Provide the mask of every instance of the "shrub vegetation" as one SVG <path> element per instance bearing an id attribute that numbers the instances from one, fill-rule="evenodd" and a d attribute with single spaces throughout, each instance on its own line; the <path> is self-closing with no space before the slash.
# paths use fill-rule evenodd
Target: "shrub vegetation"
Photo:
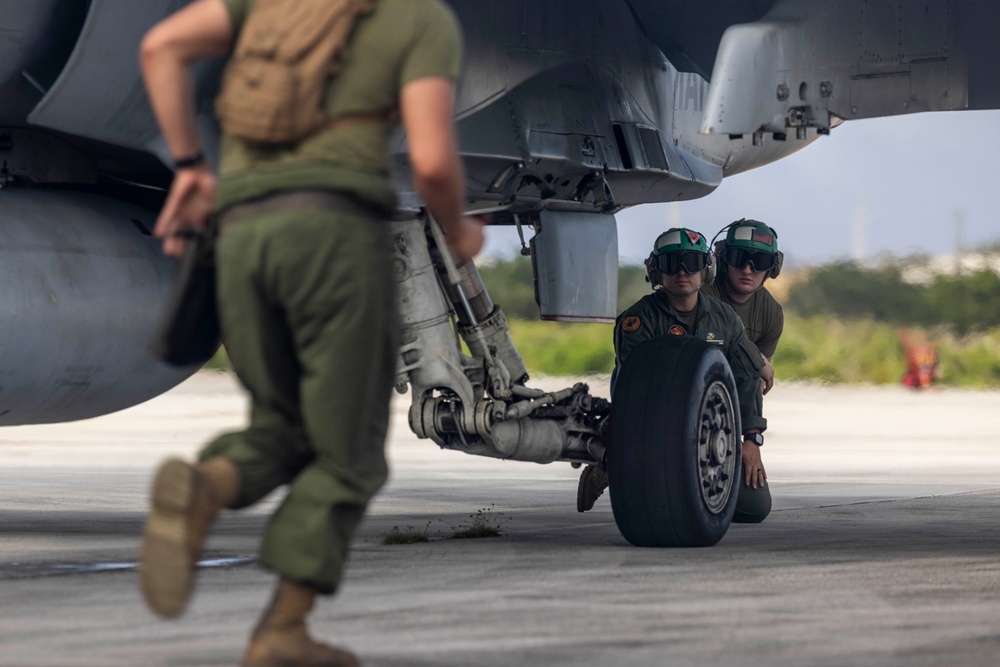
<path id="1" fill-rule="evenodd" d="M 786 327 L 774 361 L 779 378 L 833 382 L 897 383 L 905 370 L 905 360 L 899 337 L 899 327 L 914 327 L 925 332 L 937 345 L 941 364 L 939 380 L 942 384 L 981 387 L 1000 387 L 1000 277 L 988 270 L 955 276 L 939 275 L 920 285 L 903 281 L 905 267 L 921 263 L 919 259 L 885 263 L 877 268 L 865 268 L 846 261 L 806 270 L 791 278 L 785 305 Z M 611 325 L 540 323 L 533 293 L 530 260 L 519 257 L 479 269 L 494 301 L 501 304 L 511 319 L 512 334 L 530 371 L 537 373 L 568 375 L 609 372 L 613 366 L 612 331 Z M 622 266 L 619 275 L 618 304 L 623 308 L 649 292 L 642 266 Z"/>
<path id="2" fill-rule="evenodd" d="M 912 284 L 903 280 L 904 264 L 890 263 L 875 269 L 862 268 L 851 262 L 841 262 L 807 270 L 803 278 L 791 285 L 785 305 L 787 309 L 806 316 L 823 314 L 852 319 L 865 318 L 897 325 L 916 325 L 926 327 L 948 327 L 960 334 L 1000 328 L 1000 276 L 988 269 L 961 275 L 936 275 L 926 284 Z"/>
<path id="3" fill-rule="evenodd" d="M 850 263 L 835 263 L 801 272 L 800 276 L 780 279 L 791 283 L 783 300 L 786 315 L 785 329 L 774 360 L 778 380 L 812 380 L 835 383 L 897 383 L 905 370 L 905 360 L 899 337 L 899 327 L 916 327 L 937 344 L 940 362 L 940 384 L 975 387 L 1000 387 L 1000 277 L 988 270 L 960 276 L 938 276 L 926 284 L 909 284 L 902 279 L 903 264 L 890 264 L 872 270 Z M 530 261 L 524 256 L 479 267 L 494 302 L 501 304 L 509 320 L 512 336 L 531 374 L 572 376 L 611 373 L 614 361 L 612 325 L 541 322 L 535 302 Z M 623 308 L 649 292 L 642 266 L 622 266 L 619 276 L 619 305 Z M 224 349 L 206 367 L 217 369 L 229 368 Z"/>

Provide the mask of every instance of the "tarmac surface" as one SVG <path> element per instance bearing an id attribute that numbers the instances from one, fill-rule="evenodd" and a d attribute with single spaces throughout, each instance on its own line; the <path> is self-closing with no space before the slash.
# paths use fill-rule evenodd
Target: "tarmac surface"
<path id="1" fill-rule="evenodd" d="M 576 471 L 564 463 L 541 465 L 475 458 L 416 440 L 406 426 L 406 398 L 397 397 L 389 448 L 393 474 L 359 531 L 341 593 L 320 603 L 312 621 L 316 636 L 351 648 L 367 667 L 550 665 L 554 666 L 753 665 L 1000 665 L 1000 392 L 780 385 L 764 401 L 771 426 L 763 452 L 775 508 L 760 526 L 734 525 L 719 545 L 704 549 L 664 550 L 631 548 L 617 532 L 606 496 L 586 515 L 575 512 Z M 151 472 L 168 455 L 191 456 L 211 434 L 241 427 L 246 401 L 229 375 L 202 373 L 162 397 L 120 413 L 84 422 L 0 429 L 0 666 L 216 666 L 237 664 L 248 632 L 268 599 L 274 577 L 253 563 L 259 535 L 280 494 L 251 511 L 224 514 L 209 544 L 197 591 L 182 619 L 162 622 L 146 610 L 136 588 L 135 562 Z M 502 530 L 499 538 L 448 539 L 455 531 L 471 526 L 477 513 Z M 426 534 L 428 543 L 383 546 L 382 538 L 394 528 Z M 589 379 L 594 394 L 607 396 L 607 378 Z M 533 386 L 568 387 L 574 380 L 545 380 Z"/>

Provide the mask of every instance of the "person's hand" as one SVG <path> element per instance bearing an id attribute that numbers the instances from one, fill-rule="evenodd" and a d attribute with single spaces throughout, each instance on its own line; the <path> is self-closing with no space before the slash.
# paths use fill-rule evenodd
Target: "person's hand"
<path id="1" fill-rule="evenodd" d="M 764 365 L 761 371 L 761 385 L 763 394 L 767 394 L 773 386 L 774 382 L 774 371 L 773 367 L 766 357 L 762 357 Z"/>
<path id="2" fill-rule="evenodd" d="M 484 241 L 484 222 L 482 218 L 463 216 L 457 225 L 447 233 L 446 241 L 456 264 L 461 264 L 470 260 L 481 251 Z"/>
<path id="3" fill-rule="evenodd" d="M 163 250 L 166 255 L 173 257 L 182 257 L 185 249 L 185 240 L 182 235 L 186 231 L 200 231 L 205 229 L 209 215 L 213 207 L 216 190 L 216 177 L 206 166 L 192 169 L 182 169 L 177 171 L 165 204 L 157 220 L 154 232 L 155 236 L 163 241 Z"/>
<path id="4" fill-rule="evenodd" d="M 764 485 L 766 478 L 766 474 L 761 460 L 760 447 L 755 443 L 744 440 L 742 447 L 742 463 L 746 484 L 756 489 Z"/>

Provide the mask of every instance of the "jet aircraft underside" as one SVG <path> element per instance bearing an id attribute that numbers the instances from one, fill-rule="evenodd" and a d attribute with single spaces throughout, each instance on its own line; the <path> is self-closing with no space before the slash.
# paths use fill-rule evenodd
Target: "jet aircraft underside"
<path id="1" fill-rule="evenodd" d="M 768 164 L 801 149 L 845 120 L 926 111 L 1000 107 L 1000 4 L 987 0 L 723 0 L 709 4 L 690 0 L 449 0 L 465 30 L 466 54 L 455 111 L 468 180 L 469 210 L 492 212 L 496 223 L 521 224 L 538 237 L 534 257 L 546 319 L 605 320 L 614 315 L 615 211 L 638 204 L 693 199 L 709 195 L 725 177 Z M 8 277 L 0 301 L 0 424 L 64 421 L 115 411 L 168 389 L 195 369 L 171 369 L 153 359 L 147 348 L 173 270 L 148 232 L 172 176 L 138 72 L 137 51 L 143 32 L 187 0 L 0 0 L 0 241 Z M 218 134 L 210 113 L 221 63 L 208 63 L 195 71 L 199 123 L 209 154 L 215 155 Z M 416 215 L 421 205 L 410 186 L 402 136 L 392 142 L 401 207 Z M 599 269 L 583 272 L 559 259 L 568 255 Z"/>

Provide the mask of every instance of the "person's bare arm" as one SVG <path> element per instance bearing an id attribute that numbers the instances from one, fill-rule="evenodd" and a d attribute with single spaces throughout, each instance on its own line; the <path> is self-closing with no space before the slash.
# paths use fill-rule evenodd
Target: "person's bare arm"
<path id="1" fill-rule="evenodd" d="M 469 260 L 480 251 L 483 243 L 482 223 L 464 215 L 464 173 L 459 155 L 453 119 L 454 99 L 454 82 L 444 77 L 427 77 L 415 80 L 404 86 L 401 95 L 401 114 L 408 141 L 410 160 L 415 188 L 444 231 L 448 245 L 459 263 Z"/>
<path id="2" fill-rule="evenodd" d="M 760 448 L 757 444 L 744 440 L 742 447 L 742 462 L 745 479 L 746 484 L 755 489 L 763 486 L 766 480 L 766 473 L 763 466 L 760 452 Z"/>
<path id="3" fill-rule="evenodd" d="M 195 129 L 191 79 L 188 66 L 199 60 L 225 55 L 230 50 L 232 42 L 232 28 L 227 10 L 221 0 L 197 0 L 154 26 L 145 36 L 140 47 L 140 62 L 149 97 L 163 136 L 175 159 L 182 159 L 198 152 L 201 146 Z"/>
<path id="4" fill-rule="evenodd" d="M 774 382 L 774 370 L 771 362 L 771 358 L 761 355 L 764 362 L 764 365 L 761 371 L 762 394 L 767 394 L 773 386 Z"/>
<path id="5" fill-rule="evenodd" d="M 152 107 L 168 149 L 175 160 L 186 159 L 201 152 L 201 145 L 196 131 L 189 66 L 196 61 L 229 53 L 232 42 L 232 28 L 227 10 L 221 0 L 198 0 L 154 26 L 144 37 L 140 50 L 140 64 Z M 178 170 L 167 199 L 156 224 L 155 235 L 164 240 L 164 253 L 173 256 L 184 254 L 184 240 L 176 235 L 186 229 L 200 229 L 204 227 L 214 199 L 216 179 L 205 164 Z"/>

